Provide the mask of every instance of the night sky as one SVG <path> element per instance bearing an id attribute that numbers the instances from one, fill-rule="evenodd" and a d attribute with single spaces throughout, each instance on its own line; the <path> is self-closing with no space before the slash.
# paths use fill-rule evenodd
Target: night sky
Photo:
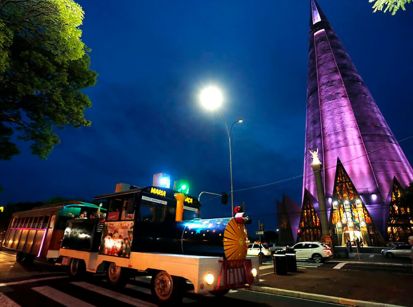
<path id="1" fill-rule="evenodd" d="M 175 179 L 187 178 L 191 183 L 191 194 L 195 195 L 204 190 L 215 192 L 229 191 L 229 163 L 228 146 L 224 123 L 243 118 L 245 122 L 233 128 L 233 172 L 236 203 L 244 202 L 255 224 L 261 219 L 267 230 L 275 228 L 275 204 L 285 193 L 299 204 L 301 199 L 304 141 L 309 18 L 309 1 L 274 0 L 180 1 L 102 1 L 81 1 L 85 14 L 82 37 L 91 50 L 92 67 L 99 75 L 97 86 L 86 90 L 94 105 L 85 113 L 93 123 L 92 127 L 79 129 L 69 128 L 60 131 L 61 141 L 46 161 L 31 155 L 27 144 L 21 144 L 22 153 L 9 161 L 0 161 L 0 184 L 4 190 L 0 195 L 0 203 L 47 200 L 55 196 L 88 199 L 97 195 L 112 192 L 117 181 L 142 186 L 151 185 L 153 173 L 168 172 Z M 370 90 L 398 141 L 413 135 L 413 88 L 411 79 L 413 75 L 413 7 L 396 15 L 373 13 L 368 0 L 319 0 L 320 4 Z M 211 82 L 224 88 L 226 98 L 225 107 L 217 114 L 208 113 L 201 109 L 197 100 L 198 90 Z M 217 200 L 204 198 L 202 217 L 215 217 L 230 214 L 230 207 L 221 205 Z M 400 143 L 409 160 L 413 162 L 413 138 Z"/>

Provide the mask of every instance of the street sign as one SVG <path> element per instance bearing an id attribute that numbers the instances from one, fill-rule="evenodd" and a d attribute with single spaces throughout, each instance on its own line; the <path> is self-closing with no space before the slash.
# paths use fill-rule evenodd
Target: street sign
<path id="1" fill-rule="evenodd" d="M 256 235 L 264 235 L 264 231 L 256 231 Z"/>

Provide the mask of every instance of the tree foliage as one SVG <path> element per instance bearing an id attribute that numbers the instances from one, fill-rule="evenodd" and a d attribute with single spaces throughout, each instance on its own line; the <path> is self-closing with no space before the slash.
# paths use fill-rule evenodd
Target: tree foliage
<path id="1" fill-rule="evenodd" d="M 413 0 L 369 0 L 370 3 L 374 3 L 373 7 L 374 11 L 375 12 L 379 11 L 383 11 L 384 13 L 389 12 L 393 15 L 395 15 L 399 9 L 406 10 L 405 5 L 412 2 Z"/>
<path id="2" fill-rule="evenodd" d="M 82 33 L 80 29 L 84 16 L 82 8 L 72 0 L 0 0 L 0 159 L 9 159 L 19 152 L 16 140 L 30 141 L 32 153 L 45 159 L 55 145 L 60 142 L 56 130 L 67 125 L 76 127 L 87 126 L 91 124 L 84 116 L 84 110 L 92 105 L 89 99 L 81 90 L 95 84 L 96 80 L 96 73 L 90 70 L 89 50 L 81 40 Z"/>

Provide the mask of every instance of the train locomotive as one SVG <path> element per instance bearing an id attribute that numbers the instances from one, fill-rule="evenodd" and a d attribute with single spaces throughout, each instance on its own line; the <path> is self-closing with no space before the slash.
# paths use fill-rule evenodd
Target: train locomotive
<path id="1" fill-rule="evenodd" d="M 105 271 L 109 282 L 115 286 L 124 285 L 132 274 L 152 274 L 151 292 L 162 303 L 182 297 L 187 284 L 191 284 L 195 293 L 209 293 L 221 295 L 232 289 L 248 287 L 252 284 L 257 274 L 258 266 L 256 259 L 247 259 L 247 234 L 245 226 L 247 219 L 241 212 L 234 217 L 207 219 L 199 219 L 200 205 L 197 199 L 172 190 L 152 186 L 143 188 L 134 187 L 128 190 L 95 197 L 101 206 L 108 209 L 105 218 L 79 219 L 70 221 L 65 231 L 60 253 L 63 257 L 63 264 L 68 265 L 68 273 L 75 278 L 87 272 Z"/>

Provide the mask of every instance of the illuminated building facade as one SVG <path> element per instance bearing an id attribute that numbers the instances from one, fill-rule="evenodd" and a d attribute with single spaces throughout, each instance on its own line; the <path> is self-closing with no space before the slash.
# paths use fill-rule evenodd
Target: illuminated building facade
<path id="1" fill-rule="evenodd" d="M 314 200 L 315 216 L 318 210 L 316 182 L 311 166 L 310 150 L 318 149 L 320 159 L 323 165 L 322 175 L 333 244 L 344 245 L 346 241 L 358 238 L 366 245 L 372 245 L 388 238 L 395 239 L 397 235 L 387 236 L 387 226 L 390 213 L 389 206 L 394 189 L 393 184 L 395 177 L 401 189 L 406 189 L 413 180 L 413 169 L 395 138 L 368 89 L 316 1 L 311 0 L 310 36 L 309 41 L 307 103 L 303 191 L 303 211 L 306 210 L 307 191 Z M 412 233 L 411 218 L 405 228 L 393 227 Z"/>
<path id="2" fill-rule="evenodd" d="M 321 224 L 318 215 L 315 210 L 314 205 L 314 199 L 310 193 L 306 190 L 305 190 L 299 225 L 299 230 L 297 236 L 298 241 L 319 241 L 321 237 Z"/>

